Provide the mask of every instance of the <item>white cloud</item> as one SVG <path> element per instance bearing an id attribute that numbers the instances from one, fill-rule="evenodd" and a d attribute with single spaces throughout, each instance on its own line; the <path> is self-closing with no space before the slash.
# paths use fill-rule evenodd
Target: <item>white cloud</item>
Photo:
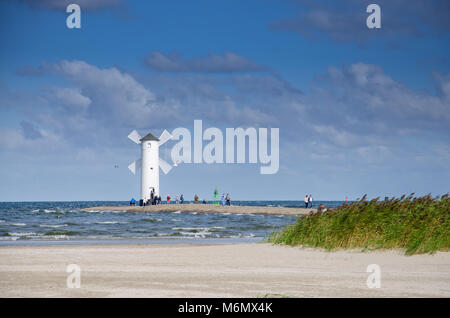
<path id="1" fill-rule="evenodd" d="M 61 61 L 60 63 L 48 65 L 47 69 L 71 81 L 76 87 L 71 89 L 72 96 L 66 96 L 71 98 L 72 103 L 79 103 L 81 97 L 85 105 L 90 104 L 90 116 L 98 116 L 99 121 L 103 118 L 116 124 L 125 120 L 138 126 L 144 125 L 156 115 L 161 114 L 158 110 L 155 101 L 155 94 L 150 91 L 137 81 L 130 75 L 122 72 L 115 68 L 110 68 L 102 69 L 82 61 Z M 81 96 L 85 97 L 83 100 Z"/>
<path id="2" fill-rule="evenodd" d="M 380 67 L 374 65 L 359 63 L 340 68 L 330 67 L 325 76 L 319 78 L 328 85 L 311 89 L 306 95 L 273 74 L 231 74 L 224 78 L 209 74 L 193 74 L 181 73 L 177 75 L 157 73 L 146 77 L 138 75 L 133 76 L 116 68 L 103 68 L 80 61 L 62 61 L 58 63 L 42 63 L 39 69 L 42 74 L 51 73 L 66 80 L 69 87 L 49 87 L 39 96 L 41 107 L 33 113 L 34 107 L 26 110 L 32 114 L 34 129 L 50 131 L 79 149 L 91 149 L 95 147 L 122 147 L 127 145 L 126 137 L 130 129 L 150 130 L 155 133 L 180 126 L 191 127 L 193 119 L 203 119 L 205 124 L 222 127 L 255 126 L 280 127 L 280 143 L 292 146 L 284 149 L 283 158 L 295 166 L 299 158 L 321 162 L 328 165 L 365 162 L 372 156 L 377 163 L 399 155 L 398 151 L 391 151 L 397 147 L 409 147 L 402 141 L 412 134 L 427 147 L 426 136 L 442 136 L 442 131 L 448 131 L 448 96 L 449 76 L 435 74 L 437 94 L 417 92 L 403 85 L 384 73 Z M 311 150 L 300 154 L 292 153 L 292 148 L 305 148 Z"/>
<path id="3" fill-rule="evenodd" d="M 86 111 L 89 106 L 92 102 L 90 98 L 85 96 L 81 93 L 80 89 L 76 88 L 67 88 L 53 87 L 51 90 L 51 97 L 53 97 L 56 102 L 73 109 L 82 111 Z"/>
<path id="4" fill-rule="evenodd" d="M 188 59 L 184 59 L 179 55 L 174 53 L 166 55 L 158 51 L 154 51 L 147 55 L 145 61 L 147 66 L 156 71 L 181 73 L 186 72 L 224 73 L 256 71 L 268 70 L 267 67 L 257 64 L 251 60 L 238 55 L 232 52 L 227 52 L 222 55 L 213 53 L 205 57 L 197 57 Z"/>
<path id="5" fill-rule="evenodd" d="M 291 18 L 278 19 L 270 24 L 273 29 L 297 33 L 309 39 L 323 38 L 324 35 L 333 41 L 339 43 L 354 43 L 361 46 L 377 37 L 391 46 L 396 47 L 405 40 L 426 35 L 445 34 L 450 28 L 448 13 L 450 6 L 448 0 L 430 0 L 426 1 L 418 0 L 379 0 L 375 2 L 382 8 L 382 28 L 373 33 L 365 26 L 368 15 L 365 10 L 369 4 L 375 3 L 371 0 L 352 0 L 340 1 L 337 5 L 335 0 L 314 1 L 308 0 L 298 0 L 294 2 L 299 6 L 297 17 Z"/>
<path id="6" fill-rule="evenodd" d="M 450 121 L 450 104 L 449 100 L 450 94 L 450 78 L 447 76 L 435 75 L 436 83 L 441 94 L 438 96 L 427 93 L 417 92 L 394 80 L 385 74 L 381 68 L 375 65 L 360 63 L 355 63 L 340 70 L 335 67 L 328 68 L 327 75 L 321 78 L 332 84 L 334 89 L 337 89 L 338 93 L 333 96 L 345 103 L 348 110 L 356 116 L 360 113 L 371 116 L 374 120 L 387 119 L 393 116 L 398 119 L 400 124 L 413 120 L 444 122 Z M 342 112 L 343 108 L 338 110 Z"/>
<path id="7" fill-rule="evenodd" d="M 12 151 L 20 153 L 28 154 L 33 153 L 46 153 L 51 152 L 57 149 L 60 149 L 63 144 L 63 142 L 59 136 L 50 131 L 42 129 L 39 129 L 40 138 L 28 138 L 23 130 L 5 127 L 0 126 L 0 135 L 2 136 L 0 139 L 0 148 L 4 151 Z"/>

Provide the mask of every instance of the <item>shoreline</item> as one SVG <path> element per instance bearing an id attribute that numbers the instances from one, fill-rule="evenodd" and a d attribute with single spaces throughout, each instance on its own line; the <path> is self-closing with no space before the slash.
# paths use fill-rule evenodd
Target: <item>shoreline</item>
<path id="1" fill-rule="evenodd" d="M 41 247 L 64 246 L 76 246 L 80 247 L 87 246 L 114 246 L 119 245 L 124 246 L 128 245 L 132 246 L 149 245 L 157 246 L 158 245 L 168 246 L 175 245 L 212 245 L 235 244 L 263 243 L 267 243 L 267 238 L 260 237 L 224 238 L 192 238 L 184 237 L 180 238 L 173 237 L 169 238 L 144 238 L 140 239 L 132 238 L 102 239 L 82 239 L 72 240 L 68 239 L 54 240 L 14 240 L 9 241 L 5 240 L 0 240 L 0 248 L 5 247 Z"/>
<path id="2" fill-rule="evenodd" d="M 439 252 L 435 254 L 406 256 L 397 251 L 375 251 L 369 252 L 347 251 L 328 252 L 320 250 L 252 243 L 247 244 L 197 245 L 131 245 L 0 247 L 0 297 L 217 297 L 435 297 L 450 297 L 450 252 Z M 366 272 L 368 264 L 379 264 L 381 271 L 381 288 L 367 288 L 367 279 L 371 273 Z M 66 270 L 69 264 L 77 264 L 81 271 L 81 288 L 68 288 L 66 282 L 69 274 Z"/>
<path id="3" fill-rule="evenodd" d="M 183 212 L 212 213 L 248 214 L 277 215 L 289 215 L 294 216 L 305 215 L 316 212 L 317 208 L 309 208 L 283 207 L 279 206 L 275 207 L 269 206 L 224 206 L 209 204 L 192 204 L 170 204 L 150 205 L 141 207 L 139 206 L 96 206 L 80 209 L 85 212 L 98 211 L 113 211 L 136 212 Z"/>

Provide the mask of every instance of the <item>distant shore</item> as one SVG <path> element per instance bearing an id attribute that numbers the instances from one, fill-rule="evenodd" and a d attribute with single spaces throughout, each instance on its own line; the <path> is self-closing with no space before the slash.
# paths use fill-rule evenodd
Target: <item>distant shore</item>
<path id="1" fill-rule="evenodd" d="M 81 209 L 86 212 L 93 211 L 115 211 L 138 212 L 188 212 L 211 213 L 251 214 L 276 215 L 304 215 L 312 212 L 316 212 L 316 208 L 306 208 L 271 206 L 225 206 L 209 204 L 162 204 L 158 205 L 150 205 L 142 207 L 138 206 L 97 206 Z"/>

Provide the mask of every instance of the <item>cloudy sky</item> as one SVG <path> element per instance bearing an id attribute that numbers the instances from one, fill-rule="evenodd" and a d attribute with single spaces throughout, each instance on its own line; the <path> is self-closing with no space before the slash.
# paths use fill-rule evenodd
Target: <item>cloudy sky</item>
<path id="1" fill-rule="evenodd" d="M 371 197 L 409 193 L 437 195 L 450 192 L 450 2 L 446 0 L 349 0 L 337 1 L 291 0 L 163 1 L 77 0 L 82 10 L 82 29 L 66 28 L 66 4 L 75 1 L 55 0 L 5 0 L 0 2 L 0 201 L 61 200 L 124 200 L 139 196 L 139 178 L 128 171 L 127 165 L 140 156 L 140 148 L 126 137 L 133 129 L 158 135 L 165 129 L 170 131 L 177 127 L 192 129 L 194 119 L 202 119 L 204 127 L 275 127 L 280 129 L 280 169 L 276 175 L 259 175 L 259 164 L 187 164 L 176 167 L 167 175 L 161 174 L 161 194 L 183 194 L 189 199 L 196 193 L 209 200 L 216 185 L 221 192 L 229 192 L 233 199 L 302 199 L 306 193 L 312 193 L 316 200 L 356 199 L 366 193 Z M 382 28 L 370 30 L 366 27 L 366 8 L 369 3 L 378 3 L 382 11 Z M 161 156 L 169 162 L 170 141 L 161 148 Z"/>

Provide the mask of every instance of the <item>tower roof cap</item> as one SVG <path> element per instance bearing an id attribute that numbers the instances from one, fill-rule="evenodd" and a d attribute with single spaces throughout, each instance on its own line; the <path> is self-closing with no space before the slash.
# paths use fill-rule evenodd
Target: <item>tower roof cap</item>
<path id="1" fill-rule="evenodd" d="M 146 141 L 159 141 L 159 139 L 154 136 L 150 133 L 148 133 L 148 134 L 144 136 L 144 137 L 140 139 L 141 142 Z"/>

